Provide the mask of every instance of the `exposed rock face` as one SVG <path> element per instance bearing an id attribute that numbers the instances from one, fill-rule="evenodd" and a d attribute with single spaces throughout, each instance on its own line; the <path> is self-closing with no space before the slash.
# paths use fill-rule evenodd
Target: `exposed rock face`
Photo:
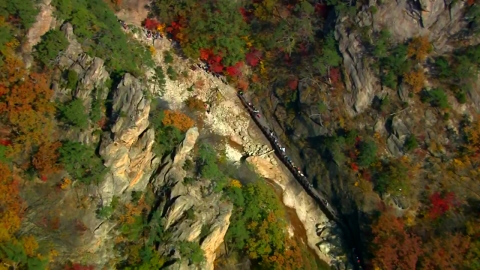
<path id="1" fill-rule="evenodd" d="M 23 53 L 27 54 L 31 52 L 33 46 L 35 46 L 41 40 L 41 36 L 43 35 L 55 26 L 56 19 L 52 16 L 53 12 L 53 8 L 50 4 L 52 0 L 44 0 L 43 3 L 38 4 L 39 13 L 38 14 L 35 22 L 32 26 L 28 31 L 26 37 L 26 42 L 23 43 L 22 49 Z"/>
<path id="2" fill-rule="evenodd" d="M 345 81 L 347 89 L 351 89 L 351 94 L 346 94 L 344 99 L 347 106 L 347 111 L 352 115 L 356 113 L 360 113 L 366 109 L 370 105 L 375 94 L 375 90 L 378 88 L 378 80 L 368 66 L 363 57 L 363 47 L 358 40 L 358 36 L 354 33 L 348 33 L 344 25 L 343 24 L 339 24 L 336 29 L 335 34 L 336 39 L 339 40 L 339 49 L 343 57 L 343 62 L 346 72 L 347 77 Z M 355 111 L 351 110 L 352 106 Z"/>
<path id="3" fill-rule="evenodd" d="M 144 95 L 141 83 L 135 78 L 129 74 L 125 74 L 125 76 L 114 91 L 112 99 L 112 116 L 115 122 L 112 126 L 111 130 L 111 134 L 105 133 L 102 137 L 102 142 L 100 148 L 100 154 L 105 159 L 105 164 L 111 171 L 100 188 L 102 195 L 105 199 L 108 204 L 113 196 L 123 193 L 126 189 L 133 190 L 144 190 L 153 171 L 158 162 L 151 151 L 154 141 L 154 130 L 148 129 L 149 123 L 148 118 L 150 110 L 150 103 Z"/>
<path id="4" fill-rule="evenodd" d="M 448 38 L 458 33 L 464 28 L 466 23 L 463 18 L 463 12 L 464 2 L 458 1 L 449 3 L 441 0 L 421 0 L 420 2 L 404 0 L 388 2 L 377 6 L 378 10 L 373 16 L 367 8 L 357 14 L 354 23 L 361 27 L 369 27 L 375 31 L 386 29 L 392 32 L 392 38 L 397 42 L 402 43 L 415 36 L 427 36 L 430 40 L 438 53 L 450 51 L 454 48 L 447 43 Z M 378 80 L 368 65 L 363 55 L 366 49 L 360 42 L 361 38 L 358 33 L 347 31 L 347 25 L 348 17 L 337 19 L 335 31 L 335 37 L 339 42 L 339 50 L 342 55 L 346 76 L 345 84 L 347 89 L 351 90 L 351 94 L 346 94 L 344 99 L 347 106 L 347 111 L 352 115 L 360 113 L 369 106 L 376 92 L 380 90 L 380 86 Z M 403 101 L 408 101 L 408 96 L 404 90 L 399 88 L 399 94 Z"/>
<path id="5" fill-rule="evenodd" d="M 387 147 L 391 154 L 398 157 L 402 155 L 405 142 L 407 137 L 410 133 L 407 127 L 404 123 L 400 117 L 396 116 L 392 119 L 392 129 L 393 133 L 390 136 L 387 141 Z"/>
<path id="6" fill-rule="evenodd" d="M 164 214 L 165 218 L 164 228 L 172 233 L 172 238 L 175 241 L 201 241 L 201 248 L 205 251 L 206 262 L 200 269 L 214 269 L 213 264 L 216 257 L 216 251 L 221 244 L 228 229 L 233 208 L 232 203 L 221 202 L 221 194 L 205 190 L 209 189 L 209 181 L 200 181 L 190 184 L 184 184 L 184 180 L 186 173 L 182 167 L 187 155 L 193 148 L 199 135 L 198 129 L 195 126 L 187 131 L 185 138 L 181 144 L 175 151 L 173 156 L 163 162 L 161 172 L 157 175 L 154 185 L 157 187 L 169 187 L 164 203 L 169 205 Z M 174 264 L 171 269 L 185 269 L 183 260 Z M 209 227 L 209 232 L 203 239 L 199 239 L 204 226 Z M 164 252 L 168 251 L 168 246 L 166 246 Z M 189 210 L 192 216 L 186 213 Z"/>

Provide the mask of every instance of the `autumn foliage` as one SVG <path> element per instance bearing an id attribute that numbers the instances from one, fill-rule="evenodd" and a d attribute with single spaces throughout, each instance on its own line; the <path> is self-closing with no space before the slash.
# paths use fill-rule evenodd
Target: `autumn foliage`
<path id="1" fill-rule="evenodd" d="M 160 24 L 159 22 L 154 19 L 148 18 L 146 18 L 143 23 L 143 26 L 147 29 L 153 31 L 151 30 L 156 30 Z"/>
<path id="2" fill-rule="evenodd" d="M 60 167 L 57 163 L 59 156 L 58 150 L 62 144 L 59 142 L 55 142 L 53 143 L 47 142 L 41 145 L 40 144 L 38 151 L 34 154 L 32 162 L 34 168 L 38 171 L 40 175 L 44 175 L 47 176 L 58 171 Z"/>
<path id="3" fill-rule="evenodd" d="M 408 46 L 407 56 L 409 57 L 413 57 L 415 59 L 419 61 L 423 61 L 428 55 L 432 50 L 433 48 L 431 44 L 428 39 L 428 36 L 420 36 L 412 39 Z"/>
<path id="4" fill-rule="evenodd" d="M 442 196 L 440 193 L 436 192 L 430 196 L 431 205 L 432 205 L 429 212 L 429 216 L 433 219 L 435 219 L 441 216 L 447 212 L 452 206 L 454 203 L 455 199 L 455 195 L 453 192 L 449 192 Z"/>
<path id="5" fill-rule="evenodd" d="M 253 67 L 256 67 L 261 59 L 262 54 L 261 51 L 258 50 L 254 48 L 251 48 L 249 53 L 246 54 L 246 60 L 247 64 Z"/>
<path id="6" fill-rule="evenodd" d="M 421 69 L 416 69 L 418 70 L 411 71 L 405 74 L 404 75 L 404 79 L 407 84 L 411 87 L 413 92 L 416 93 L 420 92 L 423 89 L 425 80 L 425 75 L 423 70 Z"/>
<path id="7" fill-rule="evenodd" d="M 162 123 L 166 126 L 170 126 L 168 125 L 174 126 L 180 130 L 184 132 L 185 132 L 195 124 L 193 120 L 181 112 L 169 110 L 165 110 L 164 113 L 164 117 L 162 121 Z"/>
<path id="8" fill-rule="evenodd" d="M 20 155 L 29 156 L 35 146 L 47 145 L 51 144 L 55 125 L 53 121 L 55 110 L 54 104 L 50 102 L 54 92 L 49 88 L 48 74 L 31 73 L 27 73 L 22 62 L 16 58 L 10 57 L 6 59 L 5 64 L 1 69 L 3 75 L 0 79 L 0 112 L 5 118 L 6 122 L 11 129 L 15 136 L 11 138 L 12 144 L 9 149 L 12 156 Z M 48 167 L 52 168 L 55 166 L 43 164 L 44 169 Z M 43 153 L 47 152 L 46 148 Z M 55 156 L 54 154 L 48 155 Z"/>
<path id="9" fill-rule="evenodd" d="M 391 269 L 408 270 L 415 269 L 419 258 L 422 254 L 421 241 L 419 237 L 411 233 L 407 232 L 403 221 L 399 218 L 395 217 L 392 213 L 385 211 L 380 216 L 374 223 L 371 228 L 374 236 L 373 243 L 373 251 L 374 255 L 373 264 L 380 269 L 390 270 Z"/>

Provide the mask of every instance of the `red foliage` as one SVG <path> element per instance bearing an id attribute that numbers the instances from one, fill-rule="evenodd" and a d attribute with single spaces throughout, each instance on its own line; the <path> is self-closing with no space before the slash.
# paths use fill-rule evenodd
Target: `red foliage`
<path id="1" fill-rule="evenodd" d="M 237 76 L 241 75 L 241 71 L 240 70 L 243 65 L 243 62 L 239 62 L 232 66 L 226 68 L 226 72 L 227 72 L 229 76 L 233 77 L 237 77 Z"/>
<path id="2" fill-rule="evenodd" d="M 350 165 L 352 170 L 356 172 L 357 170 L 358 172 L 359 168 L 357 164 L 355 163 L 351 163 L 351 165 Z"/>
<path id="3" fill-rule="evenodd" d="M 220 63 L 222 59 L 223 58 L 219 55 L 211 55 L 210 59 L 209 60 L 209 64 L 218 63 Z"/>
<path id="4" fill-rule="evenodd" d="M 242 7 L 242 8 L 239 9 L 239 10 L 242 15 L 244 21 L 248 23 L 250 22 L 251 18 L 251 17 L 253 13 L 251 10 L 246 10 L 246 9 Z"/>
<path id="5" fill-rule="evenodd" d="M 11 145 L 12 144 L 11 140 L 5 139 L 0 139 L 0 145 L 7 146 Z"/>
<path id="6" fill-rule="evenodd" d="M 153 30 L 157 29 L 157 28 L 160 24 L 159 22 L 154 19 L 146 18 L 143 23 L 144 27 L 149 30 Z"/>
<path id="7" fill-rule="evenodd" d="M 208 49 L 200 49 L 200 59 L 206 61 L 210 58 L 213 54 L 212 50 Z"/>
<path id="8" fill-rule="evenodd" d="M 308 55 L 308 49 L 305 43 L 306 42 L 303 42 L 299 44 L 299 49 L 300 53 L 304 56 Z"/>
<path id="9" fill-rule="evenodd" d="M 73 263 L 75 264 L 71 264 L 65 265 L 64 270 L 93 270 L 95 269 L 94 266 L 92 266 L 82 265 L 78 263 Z"/>
<path id="10" fill-rule="evenodd" d="M 253 67 L 257 66 L 261 58 L 261 54 L 262 55 L 260 51 L 254 48 L 252 48 L 249 53 L 246 54 L 246 60 L 247 64 Z"/>
<path id="11" fill-rule="evenodd" d="M 324 18 L 326 18 L 327 14 L 327 5 L 319 3 L 315 4 L 315 13 Z"/>
<path id="12" fill-rule="evenodd" d="M 48 180 L 46 176 L 45 175 L 41 175 L 40 179 L 42 180 L 40 181 L 46 182 Z"/>
<path id="13" fill-rule="evenodd" d="M 467 4 L 468 6 L 472 6 L 475 2 L 475 0 L 467 0 Z"/>
<path id="14" fill-rule="evenodd" d="M 455 200 L 455 193 L 451 192 L 446 193 L 443 197 L 443 199 L 439 192 L 436 192 L 430 196 L 430 200 L 432 204 L 432 206 L 429 212 L 429 216 L 434 219 L 438 218 L 439 217 L 448 211 L 453 204 Z"/>
<path id="15" fill-rule="evenodd" d="M 368 181 L 371 182 L 371 174 L 366 170 L 362 170 L 362 177 L 363 179 Z"/>
<path id="16" fill-rule="evenodd" d="M 224 68 L 224 66 L 222 64 L 218 63 L 214 63 L 210 65 L 210 70 L 213 72 L 218 73 L 222 73 Z"/>
<path id="17" fill-rule="evenodd" d="M 241 74 L 240 73 L 240 72 L 237 67 L 233 66 L 229 66 L 231 67 L 227 67 L 226 70 L 227 74 L 232 77 L 236 77 Z"/>
<path id="18" fill-rule="evenodd" d="M 289 80 L 288 85 L 291 90 L 296 90 L 298 86 L 298 79 L 296 78 Z"/>
<path id="19" fill-rule="evenodd" d="M 292 60 L 289 54 L 285 53 L 284 54 L 284 59 L 285 61 L 289 66 L 292 62 Z"/>
<path id="20" fill-rule="evenodd" d="M 335 83 L 339 82 L 341 76 L 340 71 L 340 69 L 338 68 L 331 68 L 330 71 L 330 79 L 332 83 L 333 84 L 337 84 Z"/>

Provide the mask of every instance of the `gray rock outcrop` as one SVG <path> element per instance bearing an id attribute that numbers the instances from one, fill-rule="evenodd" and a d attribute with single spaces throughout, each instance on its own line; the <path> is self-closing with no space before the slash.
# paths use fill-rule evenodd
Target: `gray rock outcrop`
<path id="1" fill-rule="evenodd" d="M 129 74 L 125 74 L 125 76 L 114 91 L 112 99 L 112 114 L 111 118 L 114 119 L 110 132 L 103 133 L 100 149 L 100 154 L 105 162 L 105 166 L 109 167 L 110 171 L 100 188 L 101 193 L 106 203 L 109 203 L 114 195 L 122 194 L 126 190 L 144 190 L 159 160 L 154 158 L 154 154 L 151 152 L 154 141 L 154 131 L 149 126 L 149 121 L 150 103 L 144 95 L 141 83 L 135 78 Z"/>
<path id="2" fill-rule="evenodd" d="M 436 53 L 448 52 L 455 48 L 446 42 L 453 36 L 459 33 L 466 25 L 463 15 L 464 2 L 459 1 L 450 3 L 439 0 L 420 0 L 419 4 L 422 8 L 418 9 L 415 1 L 402 0 L 398 1 L 389 1 L 377 6 L 377 11 L 373 16 L 369 8 L 365 8 L 357 14 L 355 18 L 344 17 L 337 20 L 335 31 L 335 37 L 339 43 L 339 49 L 342 56 L 346 76 L 345 81 L 346 87 L 350 92 L 344 96 L 347 111 L 352 115 L 360 113 L 366 109 L 371 103 L 376 92 L 381 89 L 376 75 L 369 66 L 368 61 L 363 55 L 367 50 L 362 44 L 360 34 L 355 31 L 347 31 L 349 23 L 353 23 L 361 27 L 367 27 L 375 32 L 386 28 L 391 32 L 394 42 L 403 43 L 414 36 L 427 36 L 434 46 Z M 404 88 L 399 88 L 399 95 L 404 103 L 409 101 L 408 94 Z"/>

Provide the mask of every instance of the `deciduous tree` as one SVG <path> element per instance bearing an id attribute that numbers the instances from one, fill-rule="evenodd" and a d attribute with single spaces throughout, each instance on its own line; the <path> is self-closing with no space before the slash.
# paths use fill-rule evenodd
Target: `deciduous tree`
<path id="1" fill-rule="evenodd" d="M 416 269 L 418 260 L 422 254 L 421 241 L 419 237 L 411 233 L 407 232 L 401 219 L 396 217 L 388 211 L 386 211 L 381 213 L 378 219 L 373 223 L 371 227 L 374 238 L 372 242 L 371 252 L 374 256 L 373 260 L 373 264 L 381 269 L 390 270 L 396 269 L 399 270 L 407 270 Z"/>

